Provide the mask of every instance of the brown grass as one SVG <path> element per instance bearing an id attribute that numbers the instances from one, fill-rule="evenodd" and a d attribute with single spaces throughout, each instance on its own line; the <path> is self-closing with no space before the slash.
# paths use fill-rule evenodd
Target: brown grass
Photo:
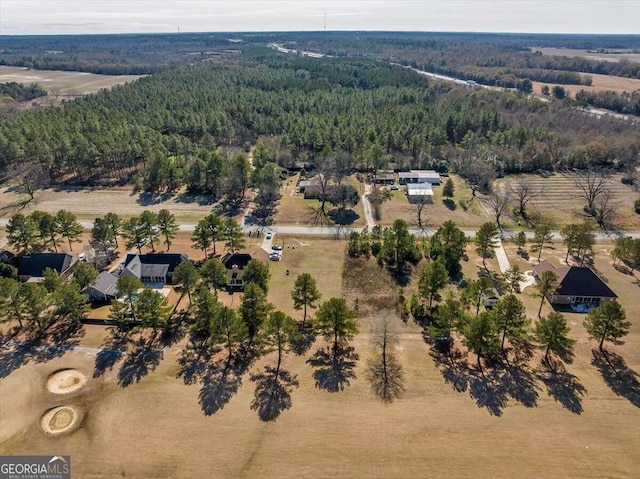
<path id="1" fill-rule="evenodd" d="M 636 79 L 609 75 L 593 74 L 587 74 L 593 77 L 592 86 L 578 85 L 567 85 L 561 84 L 567 93 L 572 97 L 581 90 L 589 92 L 596 92 L 612 90 L 621 93 L 625 91 L 630 93 L 640 89 L 640 79 Z M 547 85 L 553 87 L 556 83 L 549 83 L 532 81 L 534 95 L 540 96 L 542 86 Z"/>
<path id="2" fill-rule="evenodd" d="M 640 53 L 635 53 L 629 50 L 620 50 L 616 49 L 616 53 L 597 53 L 582 49 L 571 49 L 546 47 L 544 48 L 534 48 L 533 52 L 540 52 L 544 55 L 572 57 L 580 57 L 597 60 L 604 60 L 614 62 L 618 62 L 622 60 L 627 60 L 636 62 L 640 62 Z"/>
<path id="3" fill-rule="evenodd" d="M 581 324 L 584 315 L 568 315 L 576 345 L 576 360 L 566 370 L 584 391 L 575 393 L 581 413 L 571 413 L 537 377 L 544 373 L 537 354 L 530 364 L 533 385 L 515 383 L 497 406 L 498 417 L 485 402 L 492 397 L 492 386 L 487 393 L 477 375 L 467 376 L 454 368 L 448 372 L 434 362 L 417 326 L 397 324 L 401 338 L 396 353 L 405 373 L 403 397 L 387 406 L 371 394 L 364 367 L 371 351 L 370 334 L 364 328 L 351 344 L 361 356 L 355 368 L 356 377 L 342 392 L 330 393 L 316 388 L 306 356 L 287 355 L 282 368 L 296 375 L 300 385 L 291 392 L 291 407 L 274 422 L 263 423 L 249 406 L 254 398 L 254 385 L 249 376 L 275 361 L 273 355 L 254 363 L 224 407 L 211 416 L 204 415 L 199 402 L 213 392 L 216 383 L 184 385 L 178 362 L 184 341 L 166 350 L 157 368 L 128 388 L 117 385 L 120 365 L 93 379 L 95 356 L 87 352 L 71 352 L 47 362 L 29 363 L 0 380 L 0 454 L 50 454 L 53 446 L 59 454 L 73 455 L 73 474 L 79 477 L 184 478 L 197 477 L 298 478 L 343 477 L 401 478 L 425 476 L 466 478 L 487 477 L 539 478 L 541 472 L 555 478 L 610 477 L 637 477 L 640 473 L 637 457 L 640 439 L 637 433 L 640 410 L 627 399 L 612 392 L 591 360 L 594 343 L 588 340 Z M 65 403 L 81 407 L 87 412 L 82 427 L 71 435 L 54 439 L 45 437 L 36 424 L 43 411 L 61 404 L 45 392 L 44 385 L 50 373 L 65 368 L 76 368 L 90 378 L 86 388 L 66 399 Z M 605 246 L 599 247 L 595 265 L 619 295 L 633 326 L 624 346 L 610 348 L 623 357 L 631 370 L 640 371 L 640 304 L 635 299 L 638 287 L 632 278 L 613 270 Z M 296 260 L 293 251 L 285 250 L 282 264 L 273 264 L 272 290 L 280 276 L 273 268 L 306 265 L 330 278 L 316 278 L 327 287 L 340 283 L 340 273 L 320 269 L 323 258 L 314 257 L 320 252 L 334 262 L 341 250 L 319 245 L 313 256 Z M 515 398 L 519 387 L 533 388 L 533 404 L 526 405 Z M 469 262 L 464 264 L 465 274 L 475 275 L 477 260 L 471 252 Z M 106 332 L 91 326 L 82 342 Z M 323 289 L 326 298 L 340 291 Z M 447 382 L 456 377 L 464 381 L 455 383 Z M 318 341 L 309 354 L 323 343 Z"/>

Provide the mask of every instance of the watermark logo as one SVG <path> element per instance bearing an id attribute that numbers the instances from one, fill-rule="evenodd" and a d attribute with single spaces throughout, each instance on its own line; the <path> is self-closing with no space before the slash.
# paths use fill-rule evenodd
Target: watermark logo
<path id="1" fill-rule="evenodd" d="M 70 479 L 71 461 L 69 456 L 0 456 L 0 479 Z"/>

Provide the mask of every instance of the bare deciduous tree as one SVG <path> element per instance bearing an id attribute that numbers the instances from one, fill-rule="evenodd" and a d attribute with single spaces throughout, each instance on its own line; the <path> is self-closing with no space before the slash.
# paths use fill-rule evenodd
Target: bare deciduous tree
<path id="1" fill-rule="evenodd" d="M 490 195 L 488 200 L 488 204 L 493 215 L 496 221 L 498 227 L 502 232 L 503 228 L 501 221 L 501 218 L 508 213 L 510 207 L 513 201 L 511 196 L 508 192 L 495 189 Z"/>
<path id="2" fill-rule="evenodd" d="M 612 203 L 612 196 L 613 196 L 609 190 L 604 190 L 598 197 L 595 202 L 595 212 L 594 210 L 595 219 L 602 228 L 606 229 L 612 225 L 616 217 L 615 207 Z"/>
<path id="3" fill-rule="evenodd" d="M 542 193 L 542 188 L 536 187 L 530 179 L 525 178 L 519 180 L 510 187 L 511 192 L 514 194 L 517 201 L 517 209 L 516 213 L 525 217 L 527 204 Z"/>
<path id="4" fill-rule="evenodd" d="M 30 201 L 34 199 L 36 191 L 46 187 L 50 179 L 48 172 L 40 163 L 24 163 L 13 166 L 10 177 L 17 187 L 18 191 L 29 195 Z"/>
<path id="5" fill-rule="evenodd" d="M 398 337 L 393 324 L 394 315 L 391 311 L 381 313 L 376 322 L 373 339 L 373 346 L 375 353 L 368 363 L 368 372 L 367 376 L 371 384 L 372 391 L 385 403 L 390 403 L 399 398 L 404 391 L 402 367 L 394 354 L 393 349 L 398 344 Z"/>
<path id="6" fill-rule="evenodd" d="M 578 191 L 579 197 L 586 202 L 586 210 L 592 214 L 595 212 L 596 201 L 601 196 L 608 192 L 608 185 L 610 178 L 608 174 L 603 170 L 588 170 L 578 174 L 573 182 Z"/>

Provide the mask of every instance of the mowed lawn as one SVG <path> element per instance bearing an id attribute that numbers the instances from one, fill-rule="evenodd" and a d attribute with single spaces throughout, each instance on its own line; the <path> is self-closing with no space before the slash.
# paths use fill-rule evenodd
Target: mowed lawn
<path id="1" fill-rule="evenodd" d="M 640 475 L 637 453 L 640 447 L 640 401 L 638 389 L 614 392 L 592 361 L 592 346 L 581 324 L 584 315 L 569 315 L 572 337 L 578 339 L 575 359 L 562 377 L 567 383 L 541 381 L 547 375 L 537 356 L 531 360 L 529 374 L 514 375 L 510 388 L 501 383 L 491 384 L 461 370 L 436 364 L 418 326 L 395 319 L 400 341 L 395 350 L 403 370 L 404 396 L 387 406 L 371 394 L 366 365 L 372 353 L 368 318 L 358 318 L 362 332 L 351 342 L 359 356 L 350 379 L 342 391 L 331 393 L 317 387 L 308 359 L 325 344 L 319 339 L 304 356 L 287 355 L 281 369 L 295 376 L 300 385 L 290 387 L 290 406 L 274 421 L 261 421 L 252 405 L 264 404 L 265 396 L 256 397 L 253 376 L 276 362 L 273 353 L 259 360 L 235 383 L 226 382 L 217 375 L 207 376 L 208 380 L 185 385 L 181 348 L 186 347 L 186 339 L 164 351 L 157 367 L 126 388 L 117 385 L 121 363 L 94 379 L 95 355 L 84 350 L 45 362 L 31 362 L 0 378 L 0 454 L 71 454 L 73 474 L 79 477 L 187 478 L 198 477 L 235 478 L 318 478 L 341 477 L 395 478 L 431 477 L 570 478 L 628 478 Z M 269 263 L 272 276 L 269 298 L 277 308 L 286 310 L 295 275 L 303 271 L 313 274 L 325 299 L 341 293 L 341 271 L 345 242 L 339 241 L 275 236 L 284 249 L 282 263 Z M 633 325 L 625 345 L 613 348 L 633 371 L 640 371 L 640 304 L 635 300 L 636 280 L 613 269 L 605 245 L 597 247 L 596 266 L 619 296 Z M 68 436 L 46 437 L 38 428 L 38 418 L 51 407 L 70 403 L 86 412 L 82 427 Z M 90 378 L 86 388 L 65 397 L 44 392 L 47 375 L 64 368 L 76 368 Z M 473 277 L 482 265 L 470 247 L 469 260 L 463 264 L 465 275 Z M 206 406 L 218 394 L 228 398 L 214 414 L 205 414 Z M 0 370 L 10 372 L 9 357 L 2 355 Z M 560 248 L 549 252 L 550 260 L 564 255 Z M 495 260 L 488 261 L 489 269 L 497 271 Z M 531 297 L 529 316 L 536 304 Z"/>

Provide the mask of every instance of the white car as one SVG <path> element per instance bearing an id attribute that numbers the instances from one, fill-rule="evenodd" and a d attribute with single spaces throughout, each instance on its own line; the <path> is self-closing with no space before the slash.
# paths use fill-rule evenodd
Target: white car
<path id="1" fill-rule="evenodd" d="M 271 261 L 280 261 L 282 256 L 280 252 L 273 252 L 271 253 L 270 253 L 269 257 Z"/>
<path id="2" fill-rule="evenodd" d="M 265 239 L 267 240 L 271 240 L 272 238 L 272 233 L 270 232 L 269 231 L 266 235 Z"/>

